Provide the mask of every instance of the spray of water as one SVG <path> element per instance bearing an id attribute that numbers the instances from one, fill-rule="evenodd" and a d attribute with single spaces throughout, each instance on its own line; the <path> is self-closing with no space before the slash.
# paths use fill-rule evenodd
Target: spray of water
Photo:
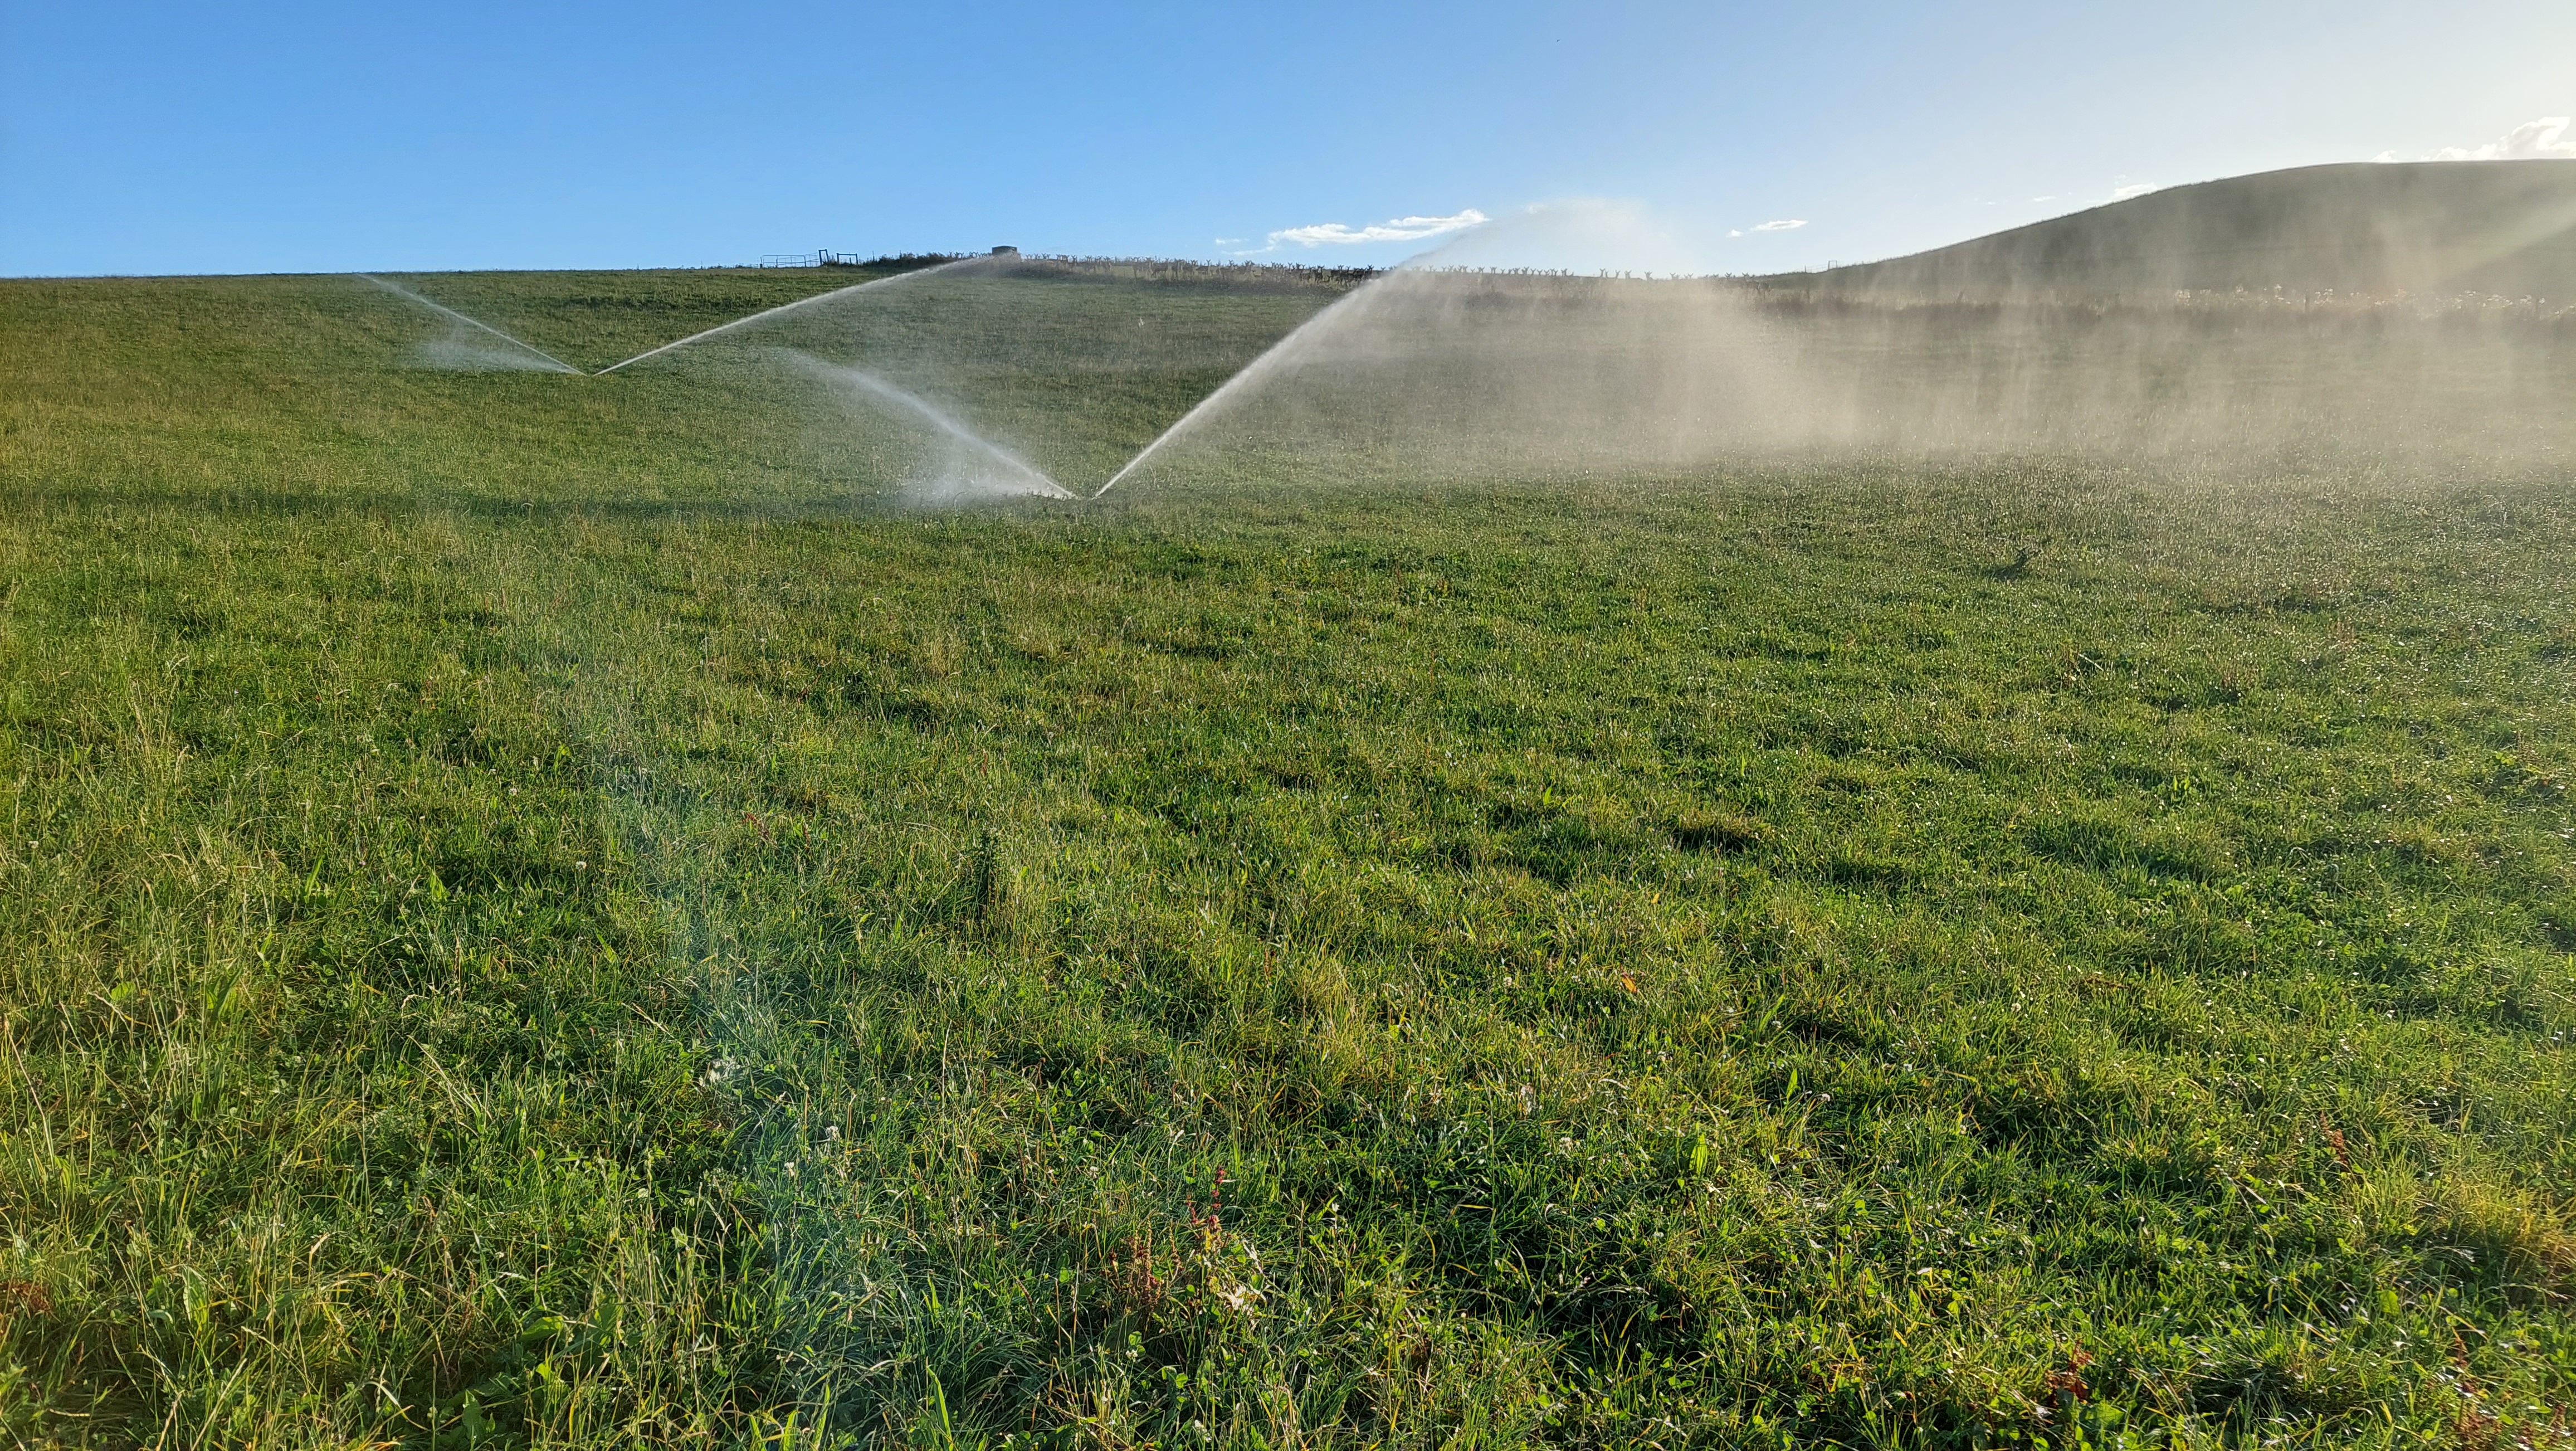
<path id="1" fill-rule="evenodd" d="M 1320 338 L 1331 332 L 1341 316 L 1364 308 L 1369 294 L 1386 283 L 1386 277 L 1372 278 L 1309 318 L 1255 358 L 1191 408 L 1115 472 L 1090 498 L 1098 499 L 1139 468 L 1177 437 L 1182 437 L 1237 398 L 1262 386 L 1265 381 L 1295 366 Z"/>
<path id="2" fill-rule="evenodd" d="M 726 334 L 803 310 L 810 309 L 861 292 L 881 288 L 959 269 L 988 259 L 966 258 L 957 261 L 877 279 L 791 302 L 734 320 L 659 346 L 599 370 L 599 376 L 614 372 L 634 364 Z"/>
<path id="3" fill-rule="evenodd" d="M 2389 267 L 2423 253 L 2445 263 L 2424 275 L 2558 295 L 2562 272 L 2524 268 L 2576 216 L 2576 172 L 2493 174 L 2537 199 L 2451 197 L 2468 172 L 2425 172 L 2440 207 L 2385 194 L 2394 174 L 2380 167 L 2364 180 L 2291 174 L 2114 208 L 1889 265 L 1765 278 L 1725 278 L 1634 209 L 1593 202 L 1548 207 L 1490 226 L 1352 290 L 1272 342 L 1114 468 L 1095 500 L 1224 419 L 1224 446 L 1335 475 L 1495 477 L 1695 467 L 1717 459 L 1819 455 L 2069 454 L 2265 463 L 2294 452 L 2515 459 L 2567 455 L 2558 340 L 2567 325 L 2545 301 L 2410 297 Z M 1053 327 L 1089 316 L 1081 307 L 999 325 L 985 315 L 1029 300 L 1016 296 L 872 320 L 838 341 L 913 386 L 916 363 L 947 379 L 938 396 L 984 398 L 983 365 L 958 366 L 955 351 L 1034 346 L 1078 373 Z M 798 358 L 799 367 L 931 429 L 947 462 L 910 491 L 931 499 L 1069 495 L 1047 473 L 880 373 Z M 988 398 L 984 413 L 1066 430 L 1065 458 L 1123 454 L 1117 406 L 1068 418 L 1041 395 Z M 977 258 L 858 284 L 737 319 L 636 355 L 604 373 L 870 290 L 964 268 Z M 1146 377 L 1177 366 L 1157 327 L 1079 353 L 1105 376 Z M 2399 224 L 2419 211 L 2478 244 L 2416 247 Z M 2292 291 L 2252 285 L 2285 267 L 2300 274 Z"/>
<path id="4" fill-rule="evenodd" d="M 546 371 L 579 374 L 581 370 L 501 330 L 468 315 L 438 303 L 384 278 L 368 274 L 357 274 L 365 281 L 412 302 L 457 325 L 482 332 L 500 340 L 517 352 L 509 356 L 528 359 L 515 365 Z"/>
<path id="5" fill-rule="evenodd" d="M 1197 404 L 1110 477 L 1103 494 L 1192 437 L 1221 446 L 1268 478 L 1530 478 L 1693 469 L 1723 461 L 2097 459 L 2236 475 L 2275 469 L 2563 467 L 2576 441 L 2563 401 L 2568 365 L 2570 253 L 2519 241 L 2567 237 L 2576 165 L 2559 174 L 2428 173 L 2426 199 L 2388 198 L 2379 172 L 2323 189 L 2300 173 L 2212 197 L 2178 196 L 2160 228 L 2132 227 L 2139 202 L 2077 219 L 2103 239 L 2063 257 L 2071 222 L 1856 277 L 1638 278 L 1555 255 L 1618 244 L 1620 216 L 1597 208 L 1576 227 L 1545 215 L 1484 230 L 1474 243 L 1374 279 L 1307 322 Z M 2417 278 L 2469 278 L 2516 294 L 2409 292 Z M 2530 191 L 2489 204 L 2465 183 Z M 2410 231 L 2435 232 L 2439 247 L 2407 241 Z M 2149 268 L 2114 246 L 2152 251 Z M 2421 252 L 2445 265 L 2405 268 Z"/>
<path id="6" fill-rule="evenodd" d="M 945 410 L 864 370 L 832 364 L 799 352 L 787 351 L 784 355 L 798 370 L 864 397 L 929 426 L 946 447 L 942 467 L 910 484 L 909 492 L 927 501 L 960 502 L 978 498 L 1030 496 L 1071 501 L 1076 497 L 1035 466 L 974 431 Z"/>
<path id="7" fill-rule="evenodd" d="M 1498 230 L 1488 223 L 1402 264 L 1396 271 L 1372 277 L 1308 319 L 1257 356 L 1191 408 L 1115 472 L 1090 498 L 1101 497 L 1176 439 L 1185 437 L 1235 402 L 1294 369 L 1311 356 L 1325 339 L 1349 329 L 1359 315 L 1367 312 L 1407 269 L 1436 265 L 1491 237 Z M 1555 224 L 1571 216 L 1590 221 L 1603 209 L 1586 202 L 1575 206 L 1531 209 L 1527 217 L 1501 229 L 1506 235 L 1530 231 L 1536 218 Z"/>

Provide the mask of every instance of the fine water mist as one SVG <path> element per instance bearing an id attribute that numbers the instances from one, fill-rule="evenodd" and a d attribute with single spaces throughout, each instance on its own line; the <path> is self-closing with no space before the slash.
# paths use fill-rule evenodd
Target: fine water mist
<path id="1" fill-rule="evenodd" d="M 802 373 L 892 411 L 912 422 L 927 425 L 939 442 L 933 466 L 905 481 L 904 493 L 915 501 L 935 504 L 960 503 L 1014 497 L 1038 497 L 1069 500 L 1076 497 L 1038 469 L 1004 447 L 980 435 L 944 409 L 865 370 L 831 364 L 800 352 L 785 349 L 781 354 Z"/>
<path id="2" fill-rule="evenodd" d="M 1290 269 L 1205 267 L 1182 263 L 976 258 L 878 284 L 842 290 L 705 331 L 679 352 L 666 345 L 648 367 L 739 398 L 771 393 L 781 413 L 801 418 L 793 448 L 823 470 L 915 500 L 1094 492 L 1152 440 L 1314 314 L 1350 291 L 1353 278 Z M 926 466 L 911 456 L 925 429 L 946 452 Z M 777 397 L 776 386 L 790 377 L 831 384 Z"/>
<path id="3" fill-rule="evenodd" d="M 579 374 L 581 370 L 493 326 L 377 275 L 356 274 L 361 279 L 427 310 L 450 323 L 449 332 L 439 340 L 422 344 L 416 354 L 425 366 L 466 371 L 526 370 Z"/>
<path id="4" fill-rule="evenodd" d="M 977 256 L 826 291 L 665 342 L 599 371 L 664 359 L 757 417 L 772 406 L 819 470 L 927 503 L 1021 497 L 1096 498 L 1147 477 L 1272 484 L 1648 476 L 1707 466 L 2044 458 L 2225 473 L 2363 467 L 2436 475 L 2567 467 L 2576 457 L 2576 307 L 2576 210 L 2576 163 L 2535 163 L 2530 171 L 2284 173 L 2134 200 L 1895 262 L 1771 276 L 1706 275 L 1725 242 L 1692 238 L 1635 207 L 1597 201 L 1542 207 L 1476 229 L 1389 273 Z M 476 319 L 371 276 L 452 325 L 422 356 L 441 365 L 577 370 Z M 777 391 L 780 357 L 840 401 L 828 411 Z M 2464 279 L 2558 288 L 2561 298 L 2426 289 Z M 2253 285 L 2276 271 L 2299 285 Z"/>
<path id="5" fill-rule="evenodd" d="M 1337 315 L 1351 308 L 1368 306 L 1375 281 L 1353 290 L 1304 322 L 1227 379 L 1117 469 L 1090 497 L 1102 496 L 1176 439 L 1187 436 L 1197 422 L 1220 414 L 1235 399 L 1260 389 L 1268 379 L 1296 369 L 1308 349 L 1332 332 Z"/>
<path id="6" fill-rule="evenodd" d="M 827 308 L 855 295 L 973 266 L 986 259 L 967 258 L 952 262 L 878 278 L 773 307 L 658 346 L 598 370 L 603 375 L 722 336 L 772 323 L 794 314 Z"/>
<path id="7" fill-rule="evenodd" d="M 2230 471 L 2364 464 L 2422 469 L 2563 467 L 2576 453 L 2565 397 L 2576 365 L 2576 312 L 2524 298 L 2199 289 L 2087 294 L 2063 284 L 1987 298 L 1853 295 L 1809 278 L 1617 277 L 1604 269 L 1459 267 L 1457 257 L 1509 255 L 1509 222 L 1365 284 L 1228 380 L 1111 477 L 1111 486 L 1142 472 L 1434 480 L 1657 472 L 1712 463 L 1864 457 L 1885 461 L 2040 455 Z M 1596 207 L 1575 228 L 1543 214 L 1532 223 L 1556 252 L 1618 220 Z"/>

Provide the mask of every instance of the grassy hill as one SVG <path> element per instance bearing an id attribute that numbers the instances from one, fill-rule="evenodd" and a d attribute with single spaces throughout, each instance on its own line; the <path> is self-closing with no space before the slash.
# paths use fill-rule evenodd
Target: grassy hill
<path id="1" fill-rule="evenodd" d="M 23 1445 L 1131 1446 L 2555 1444 L 2576 1394 L 2576 717 L 2576 515 L 2562 470 L 2184 475 L 2067 459 L 1500 472 L 1441 481 L 1215 446 L 1094 505 L 926 514 L 883 499 L 923 445 L 898 416 L 841 406 L 743 351 L 599 377 L 415 367 L 436 320 L 346 278 L 0 282 L 0 1429 Z M 1026 427 L 1061 419 L 1068 473 L 1129 451 L 1327 298 L 1290 289 L 1027 273 L 848 323 Z M 592 274 L 407 280 L 587 363 L 815 276 Z"/>
<path id="2" fill-rule="evenodd" d="M 2476 292 L 2576 305 L 2576 161 L 2319 165 L 2181 186 L 1910 256 L 1779 279 L 1777 284 L 1844 294 L 1947 300 L 2057 291 L 2086 294 L 2285 288 L 2297 292 L 2446 294 Z"/>

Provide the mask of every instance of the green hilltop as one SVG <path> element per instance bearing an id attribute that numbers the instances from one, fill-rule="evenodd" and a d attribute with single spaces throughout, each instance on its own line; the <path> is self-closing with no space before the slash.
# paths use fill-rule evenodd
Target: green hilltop
<path id="1" fill-rule="evenodd" d="M 2097 294 L 2188 290 L 2446 294 L 2472 292 L 2576 304 L 2576 161 L 2535 160 L 2498 162 L 2368 163 L 2305 167 L 2180 186 L 1905 257 L 1773 279 L 1774 283 L 1856 295 L 1973 300 L 2051 290 Z"/>

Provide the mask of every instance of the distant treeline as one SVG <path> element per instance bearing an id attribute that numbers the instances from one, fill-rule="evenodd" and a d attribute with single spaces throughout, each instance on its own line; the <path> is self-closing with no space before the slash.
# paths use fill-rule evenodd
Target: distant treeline
<path id="1" fill-rule="evenodd" d="M 1586 296 L 1606 287 L 1677 287 L 1737 294 L 1765 314 L 1814 316 L 1901 315 L 1966 319 L 2000 313 L 2104 316 L 2183 312 L 2236 316 L 2252 313 L 2324 321 L 2397 318 L 2576 323 L 2576 299 L 2503 295 L 2478 291 L 2424 292 L 2282 287 L 2088 289 L 2073 285 L 2018 289 L 2005 296 L 1966 287 L 1941 297 L 1851 284 L 1849 268 L 1836 272 L 1772 274 L 1696 274 L 1434 266 L 1410 269 L 1526 298 L 1532 295 Z M 1148 257 L 1078 257 L 1069 255 L 906 252 L 857 261 L 847 257 L 817 264 L 885 274 L 920 270 L 962 261 L 990 261 L 994 272 L 1015 277 L 1149 281 L 1260 291 L 1348 291 L 1389 269 L 1250 262 L 1216 263 Z"/>
<path id="2" fill-rule="evenodd" d="M 995 270 L 1014 276 L 1074 279 L 1108 279 L 1210 284 L 1237 290 L 1314 290 L 1345 291 L 1379 274 L 1382 269 L 1363 267 L 1324 267 L 1287 263 L 1207 263 L 1174 259 L 1123 257 L 1078 257 L 1069 255 L 906 252 L 861 260 L 837 258 L 812 265 L 845 267 L 881 273 L 900 273 L 971 260 L 991 260 Z"/>
<path id="3" fill-rule="evenodd" d="M 961 260 L 968 254 L 923 254 L 907 252 L 900 254 L 885 255 L 860 261 L 839 257 L 832 257 L 817 261 L 814 265 L 830 267 L 847 267 L 880 272 L 901 272 L 921 270 Z"/>
<path id="4" fill-rule="evenodd" d="M 2238 319 L 2257 314 L 2268 320 L 2535 321 L 2576 326 L 2576 299 L 2505 295 L 2480 291 L 2370 291 L 2268 287 L 2093 291 L 2074 286 L 2028 289 L 2001 296 L 1964 289 L 1938 297 L 1845 286 L 1831 274 L 1715 275 L 1600 273 L 1529 269 L 1419 268 L 1418 273 L 1439 277 L 1454 295 L 1577 300 L 1607 295 L 1644 296 L 1647 289 L 1676 289 L 1676 295 L 1732 295 L 1765 315 L 1826 317 L 1899 316 L 1934 318 L 2166 316 L 2179 313 Z"/>
<path id="5" fill-rule="evenodd" d="M 1380 274 L 1381 269 L 1365 267 L 1320 267 L 1289 263 L 1206 263 L 1183 260 L 1146 258 L 1077 257 L 1058 255 L 1025 255 L 1011 265 L 1013 275 L 1067 278 L 1092 278 L 1218 285 L 1229 289 L 1346 291 Z"/>

